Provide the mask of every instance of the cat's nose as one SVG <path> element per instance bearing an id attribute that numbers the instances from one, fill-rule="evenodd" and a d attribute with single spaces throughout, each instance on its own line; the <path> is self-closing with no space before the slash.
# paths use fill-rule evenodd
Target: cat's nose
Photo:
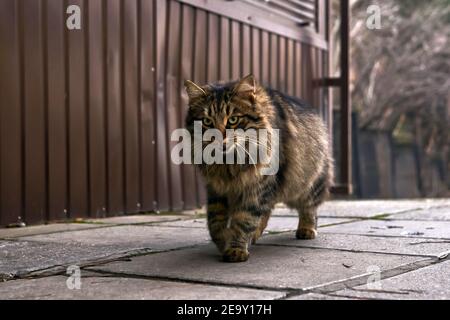
<path id="1" fill-rule="evenodd" d="M 225 126 L 218 126 L 217 128 L 222 134 L 222 136 L 225 140 L 226 136 L 226 130 Z"/>

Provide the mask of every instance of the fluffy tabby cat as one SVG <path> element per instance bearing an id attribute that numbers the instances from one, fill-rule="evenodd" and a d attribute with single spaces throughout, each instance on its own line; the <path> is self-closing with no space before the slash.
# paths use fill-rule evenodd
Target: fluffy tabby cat
<path id="1" fill-rule="evenodd" d="M 203 129 L 216 128 L 226 137 L 225 129 L 279 129 L 279 171 L 274 175 L 261 175 L 258 169 L 259 165 L 199 164 L 199 168 L 206 181 L 208 196 L 207 214 L 209 231 L 213 241 L 217 246 L 226 262 L 243 262 L 249 258 L 248 246 L 250 241 L 255 242 L 261 235 L 266 227 L 272 210 L 277 202 L 283 202 L 288 206 L 297 210 L 299 214 L 299 221 L 296 237 L 300 239 L 314 239 L 317 234 L 317 208 L 327 197 L 332 178 L 332 161 L 326 127 L 321 119 L 312 108 L 302 101 L 256 84 L 254 76 L 250 75 L 239 81 L 223 84 L 211 84 L 200 86 L 190 81 L 184 82 L 189 99 L 189 109 L 186 121 L 187 129 L 193 134 L 194 121 L 202 121 Z"/>

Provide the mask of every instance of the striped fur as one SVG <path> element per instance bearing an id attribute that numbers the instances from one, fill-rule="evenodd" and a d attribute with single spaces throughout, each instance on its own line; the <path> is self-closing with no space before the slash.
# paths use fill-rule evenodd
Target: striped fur
<path id="1" fill-rule="evenodd" d="M 264 176 L 259 174 L 260 163 L 255 166 L 250 164 L 238 165 L 217 164 L 209 165 L 202 164 L 198 166 L 207 183 L 208 193 L 208 227 L 212 239 L 222 254 L 224 261 L 233 262 L 245 261 L 249 258 L 248 245 L 250 241 L 255 242 L 261 235 L 266 227 L 271 211 L 277 202 L 283 202 L 299 212 L 299 224 L 297 232 L 297 239 L 313 239 L 317 233 L 317 207 L 326 199 L 332 179 L 333 162 L 330 154 L 327 130 L 315 110 L 302 101 L 285 95 L 277 91 L 257 85 L 254 78 L 250 75 L 238 82 L 205 85 L 201 87 L 189 81 L 185 83 L 189 99 L 189 110 L 185 124 L 192 134 L 194 121 L 202 121 L 206 117 L 210 126 L 204 125 L 204 129 L 217 128 L 225 135 L 225 129 L 280 129 L 279 169 L 276 175 Z M 229 119 L 234 116 L 239 116 L 239 123 L 230 126 Z"/>

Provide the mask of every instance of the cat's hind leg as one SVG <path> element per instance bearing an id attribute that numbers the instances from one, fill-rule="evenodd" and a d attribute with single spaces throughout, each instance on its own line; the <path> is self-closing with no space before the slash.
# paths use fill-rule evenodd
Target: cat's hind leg
<path id="1" fill-rule="evenodd" d="M 296 233 L 296 238 L 299 239 L 308 240 L 315 239 L 317 235 L 317 208 L 314 207 L 310 208 L 303 206 L 297 209 L 299 214 L 299 220 L 298 227 Z"/>
<path id="2" fill-rule="evenodd" d="M 303 239 L 307 240 L 311 239 L 315 239 L 317 235 L 317 223 L 318 225 L 317 209 L 322 202 L 326 199 L 329 193 L 328 188 L 328 181 L 326 176 L 324 175 L 315 182 L 309 193 L 306 197 L 298 199 L 298 200 L 291 204 L 291 206 L 298 210 L 299 217 L 299 221 L 297 230 L 296 235 L 297 239 Z"/>

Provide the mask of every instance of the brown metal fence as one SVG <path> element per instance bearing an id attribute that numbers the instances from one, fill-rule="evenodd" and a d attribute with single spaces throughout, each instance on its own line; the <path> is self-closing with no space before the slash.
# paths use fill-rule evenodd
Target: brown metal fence
<path id="1" fill-rule="evenodd" d="M 149 211 L 191 209 L 205 203 L 205 191 L 193 167 L 173 165 L 170 159 L 170 134 L 172 130 L 183 126 L 186 102 L 182 81 L 186 78 L 202 83 L 224 79 L 234 79 L 253 72 L 261 82 L 310 101 L 322 109 L 324 117 L 328 119 L 327 90 L 315 86 L 315 80 L 327 77 L 326 1 L 317 1 L 317 32 L 282 27 L 273 22 L 270 26 L 236 7 L 230 15 L 230 3 L 218 0 L 214 2 L 169 0 L 0 0 L 0 226 L 22 221 L 28 224 L 82 217 L 99 217 Z M 65 26 L 67 16 L 66 9 L 69 4 L 79 5 L 82 10 L 82 30 L 68 30 Z"/>

